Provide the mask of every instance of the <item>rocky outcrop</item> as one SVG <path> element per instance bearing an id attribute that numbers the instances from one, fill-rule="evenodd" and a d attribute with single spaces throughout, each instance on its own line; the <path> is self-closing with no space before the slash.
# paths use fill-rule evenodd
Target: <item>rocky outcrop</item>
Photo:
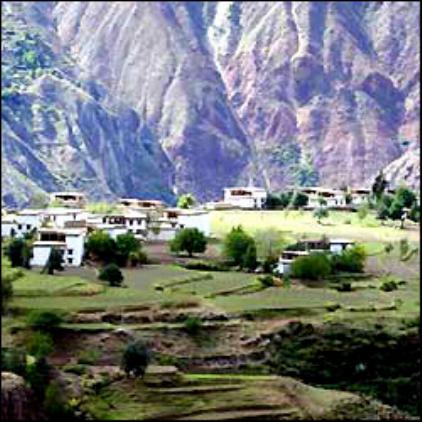
<path id="1" fill-rule="evenodd" d="M 26 384 L 23 378 L 11 372 L 2 372 L 1 377 L 1 394 L 2 420 L 41 420 L 43 416 L 38 406 L 31 389 Z"/>
<path id="2" fill-rule="evenodd" d="M 293 184 L 363 185 L 391 163 L 413 162 L 408 174 L 393 170 L 398 183 L 403 176 L 411 184 L 417 180 L 419 136 L 419 4 L 414 2 L 213 2 L 56 2 L 28 3 L 9 2 L 3 13 L 3 85 L 19 93 L 19 105 L 6 101 L 2 139 L 7 145 L 6 170 L 3 198 L 6 203 L 23 202 L 31 192 L 70 188 L 83 189 L 96 199 L 123 195 L 152 196 L 170 200 L 173 192 L 191 191 L 201 200 L 219 198 L 224 186 L 252 181 L 274 190 Z M 27 53 L 13 33 L 37 32 L 40 38 L 27 44 L 36 51 L 36 59 Z M 39 85 L 54 85 L 58 96 L 53 100 Z M 47 70 L 60 79 L 45 78 Z M 45 102 L 56 111 L 43 109 Z M 19 112 L 23 122 L 14 121 Z"/>

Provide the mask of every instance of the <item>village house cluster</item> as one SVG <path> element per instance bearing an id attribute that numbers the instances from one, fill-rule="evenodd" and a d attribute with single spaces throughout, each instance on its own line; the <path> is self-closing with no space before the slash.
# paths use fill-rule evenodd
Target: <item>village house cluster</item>
<path id="1" fill-rule="evenodd" d="M 164 201 L 132 198 L 122 198 L 118 200 L 115 212 L 101 214 L 89 212 L 86 208 L 88 198 L 81 192 L 55 192 L 50 194 L 50 206 L 44 209 L 25 209 L 13 212 L 2 211 L 2 237 L 22 237 L 32 231 L 36 232 L 36 240 L 33 244 L 32 266 L 44 266 L 53 247 L 62 250 L 65 266 L 80 266 L 83 260 L 86 237 L 94 230 L 103 230 L 115 239 L 119 234 L 131 233 L 141 241 L 168 241 L 174 238 L 178 230 L 185 228 L 198 228 L 206 237 L 210 236 L 209 210 L 238 209 L 265 209 L 268 194 L 265 188 L 250 186 L 248 187 L 229 187 L 224 189 L 223 201 L 210 202 L 192 209 L 184 209 L 167 206 Z M 345 191 L 318 187 L 304 187 L 293 189 L 308 196 L 308 204 L 303 208 L 312 209 L 324 204 L 327 208 L 348 209 L 358 206 L 366 201 L 371 193 L 371 189 L 361 188 L 350 189 L 347 202 Z M 281 257 L 277 269 L 282 274 L 287 272 L 293 259 L 302 254 L 308 254 L 319 248 L 308 244 L 305 251 L 285 251 Z M 329 244 L 318 249 L 328 249 L 335 253 L 338 248 L 351 243 L 347 241 L 331 240 Z"/>
<path id="2" fill-rule="evenodd" d="M 2 237 L 21 237 L 32 232 L 36 232 L 36 239 L 33 245 L 33 250 L 30 264 L 34 266 L 44 266 L 53 248 L 60 250 L 63 256 L 65 266 L 81 266 L 84 254 L 84 244 L 89 233 L 95 230 L 102 230 L 108 233 L 114 240 L 119 234 L 131 233 L 138 239 L 142 241 L 152 240 L 159 241 L 167 241 L 173 239 L 178 230 L 185 228 L 196 228 L 209 237 L 210 231 L 209 211 L 201 209 L 191 209 L 169 208 L 162 201 L 125 198 L 119 199 L 116 212 L 102 214 L 92 213 L 85 209 L 86 199 L 84 194 L 76 192 L 57 192 L 50 195 L 51 206 L 44 209 L 24 209 L 16 212 L 2 213 Z"/>

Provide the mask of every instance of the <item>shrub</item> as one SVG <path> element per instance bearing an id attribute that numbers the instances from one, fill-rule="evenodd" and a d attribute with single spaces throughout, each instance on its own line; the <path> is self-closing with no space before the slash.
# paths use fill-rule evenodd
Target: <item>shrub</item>
<path id="1" fill-rule="evenodd" d="M 87 366 L 84 364 L 67 364 L 62 367 L 64 372 L 72 373 L 78 375 L 84 375 L 87 371 Z"/>
<path id="2" fill-rule="evenodd" d="M 362 220 L 366 218 L 368 214 L 369 211 L 368 206 L 367 204 L 363 204 L 359 206 L 357 213 L 359 220 Z"/>
<path id="3" fill-rule="evenodd" d="M 270 275 L 263 275 L 265 276 L 258 277 L 258 280 L 263 287 L 270 287 L 274 286 L 274 278 Z"/>
<path id="4" fill-rule="evenodd" d="M 209 271 L 228 271 L 231 269 L 230 268 L 222 263 L 214 261 L 195 261 L 193 262 L 189 262 L 182 265 L 184 268 L 192 270 Z"/>
<path id="5" fill-rule="evenodd" d="M 199 317 L 195 316 L 188 316 L 184 322 L 184 328 L 187 333 L 191 335 L 195 335 L 199 333 L 202 327 L 202 321 Z"/>
<path id="6" fill-rule="evenodd" d="M 184 228 L 177 233 L 175 237 L 170 243 L 170 248 L 172 252 L 178 253 L 184 251 L 188 253 L 189 257 L 193 257 L 193 253 L 201 253 L 206 250 L 207 242 L 205 235 L 200 231 L 196 228 Z"/>
<path id="7" fill-rule="evenodd" d="M 364 272 L 363 271 L 367 256 L 367 254 L 363 246 L 357 245 L 343 251 L 342 253 L 337 255 L 333 255 L 332 260 L 332 266 L 334 271 L 360 272 Z"/>
<path id="8" fill-rule="evenodd" d="M 187 194 L 182 195 L 178 198 L 177 205 L 179 208 L 186 209 L 190 208 L 196 203 L 196 199 L 195 198 L 191 193 L 187 193 Z"/>
<path id="9" fill-rule="evenodd" d="M 388 280 L 381 283 L 380 290 L 381 290 L 385 292 L 390 292 L 398 289 L 398 284 L 393 280 Z"/>
<path id="10" fill-rule="evenodd" d="M 242 227 L 239 226 L 232 229 L 226 237 L 224 241 L 224 255 L 232 264 L 237 265 L 242 267 L 244 263 L 244 256 L 250 244 L 255 244 L 254 239 L 243 231 Z"/>
<path id="11" fill-rule="evenodd" d="M 30 264 L 31 252 L 30 247 L 24 239 L 16 238 L 18 239 L 12 239 L 9 243 L 6 249 L 6 255 L 9 259 L 12 267 L 19 267 L 30 268 Z"/>
<path id="12" fill-rule="evenodd" d="M 86 253 L 90 256 L 100 260 L 106 263 L 110 263 L 115 259 L 116 243 L 110 236 L 109 234 L 105 232 L 100 230 L 96 230 L 89 236 L 85 246 L 86 246 Z"/>
<path id="13" fill-rule="evenodd" d="M 62 312 L 53 310 L 32 310 L 28 315 L 26 320 L 27 324 L 30 328 L 38 330 L 47 332 L 51 331 L 59 326 L 64 321 L 64 317 Z"/>
<path id="14" fill-rule="evenodd" d="M 24 350 L 13 348 L 3 348 L 2 346 L 1 353 L 1 371 L 3 372 L 7 371 L 8 372 L 12 372 L 25 377 L 26 371 L 26 354 Z"/>
<path id="15" fill-rule="evenodd" d="M 46 386 L 48 385 L 50 367 L 47 362 L 44 358 L 40 358 L 33 363 L 27 366 L 26 375 L 26 379 L 29 383 L 37 398 L 42 399 L 44 398 Z"/>
<path id="16" fill-rule="evenodd" d="M 324 306 L 327 311 L 330 312 L 334 312 L 342 307 L 341 306 L 339 303 L 335 302 L 327 302 Z"/>
<path id="17" fill-rule="evenodd" d="M 27 345 L 27 349 L 29 353 L 37 359 L 44 358 L 52 352 L 54 348 L 54 344 L 50 334 L 42 332 L 35 332 L 30 337 Z"/>
<path id="18" fill-rule="evenodd" d="M 111 287 L 118 287 L 122 285 L 124 278 L 122 273 L 117 264 L 112 263 L 107 265 L 100 270 L 99 279 L 104 281 L 108 281 Z"/>
<path id="19" fill-rule="evenodd" d="M 63 419 L 67 420 L 71 419 L 72 412 L 66 401 L 64 393 L 60 387 L 57 381 L 51 381 L 46 389 L 45 393 L 45 397 L 43 407 L 49 418 L 50 419 Z"/>
<path id="20" fill-rule="evenodd" d="M 145 373 L 147 367 L 151 359 L 151 354 L 145 343 L 142 340 L 138 339 L 127 346 L 123 353 L 122 358 L 121 366 L 128 376 L 133 373 L 136 377 L 140 376 L 143 377 Z"/>
<path id="21" fill-rule="evenodd" d="M 320 224 L 322 219 L 325 218 L 327 218 L 329 215 L 328 209 L 326 207 L 320 206 L 314 210 L 313 215 L 317 220 L 318 224 Z"/>
<path id="22" fill-rule="evenodd" d="M 278 261 L 278 257 L 276 256 L 267 256 L 264 261 L 263 264 L 263 269 L 264 273 L 272 273 Z"/>
<path id="23" fill-rule="evenodd" d="M 342 292 L 350 292 L 352 291 L 352 287 L 350 282 L 341 282 L 336 288 L 337 291 Z"/>
<path id="24" fill-rule="evenodd" d="M 326 254 L 321 253 L 317 253 L 307 256 L 303 256 L 298 258 L 294 260 L 291 266 L 291 275 L 292 277 L 301 279 L 318 280 L 323 278 L 329 275 L 331 271 L 331 267 L 330 262 Z"/>
<path id="25" fill-rule="evenodd" d="M 95 349 L 90 349 L 86 350 L 83 350 L 78 354 L 78 358 L 77 362 L 78 364 L 87 365 L 94 365 L 98 360 L 100 356 L 100 351 Z"/>
<path id="26" fill-rule="evenodd" d="M 257 266 L 258 264 L 257 259 L 257 255 L 255 243 L 251 242 L 248 246 L 242 261 L 242 267 L 250 270 L 254 270 Z"/>
<path id="27" fill-rule="evenodd" d="M 139 250 L 135 252 L 130 252 L 128 259 L 130 266 L 135 267 L 139 265 L 141 266 L 147 264 L 148 262 L 148 257 L 146 253 L 142 250 Z"/>
<path id="28" fill-rule="evenodd" d="M 54 248 L 52 248 L 48 259 L 41 273 L 45 273 L 46 272 L 51 275 L 55 274 L 54 273 L 54 270 L 62 271 L 64 270 L 63 263 L 63 258 L 62 254 L 58 249 Z"/>

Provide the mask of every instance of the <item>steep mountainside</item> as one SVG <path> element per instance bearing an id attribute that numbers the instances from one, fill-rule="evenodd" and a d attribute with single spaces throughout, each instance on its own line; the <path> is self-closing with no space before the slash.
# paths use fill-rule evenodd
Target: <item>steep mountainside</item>
<path id="1" fill-rule="evenodd" d="M 419 156 L 419 4 L 415 2 L 118 2 L 43 2 L 39 4 L 7 2 L 2 31 L 16 31 L 18 20 L 26 32 L 38 34 L 44 49 L 37 45 L 35 59 L 29 54 L 16 54 L 16 41 L 8 34 L 1 48 L 11 51 L 5 64 L 14 92 L 26 108 L 16 112 L 9 100 L 10 111 L 1 116 L 9 124 L 1 138 L 11 154 L 18 146 L 31 154 L 31 159 L 5 156 L 7 176 L 2 179 L 8 201 L 22 202 L 34 188 L 48 190 L 70 186 L 83 189 L 99 198 L 124 194 L 158 196 L 170 199 L 172 192 L 193 191 L 201 200 L 219 197 L 223 186 L 254 182 L 275 190 L 291 184 L 367 184 L 380 169 L 395 161 L 387 171 L 398 184 L 403 177 L 418 187 Z M 26 114 L 35 101 L 53 106 L 66 130 L 44 131 L 50 143 L 35 140 L 42 132 Z M 25 114 L 25 130 L 9 122 L 19 111 Z M 55 86 L 57 103 L 46 97 L 44 86 Z M 49 145 L 53 142 L 67 145 L 72 161 L 62 158 L 69 153 Z M 30 69 L 25 81 L 15 79 L 23 66 Z M 42 109 L 37 117 L 47 125 L 48 113 Z M 47 68 L 60 69 L 59 77 L 47 73 Z M 403 161 L 410 169 L 408 175 L 399 170 Z M 37 59 L 44 54 L 51 58 L 48 65 Z M 46 143 L 42 154 L 37 142 Z"/>

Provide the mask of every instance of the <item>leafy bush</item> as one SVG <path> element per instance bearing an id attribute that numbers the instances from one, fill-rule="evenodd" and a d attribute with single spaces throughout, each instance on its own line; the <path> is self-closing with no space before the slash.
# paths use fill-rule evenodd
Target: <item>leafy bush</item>
<path id="1" fill-rule="evenodd" d="M 130 252 L 128 256 L 128 261 L 130 265 L 130 266 L 135 267 L 139 265 L 144 265 L 148 263 L 149 262 L 147 254 L 143 250 L 139 250 L 135 252 Z"/>
<path id="2" fill-rule="evenodd" d="M 177 205 L 179 208 L 186 209 L 190 208 L 196 203 L 196 199 L 195 198 L 191 193 L 187 193 L 187 194 L 182 195 L 178 198 Z"/>
<path id="3" fill-rule="evenodd" d="M 369 212 L 369 209 L 367 204 L 364 204 L 360 205 L 357 211 L 357 213 L 359 220 L 362 220 L 366 218 Z"/>
<path id="4" fill-rule="evenodd" d="M 228 271 L 231 269 L 230 268 L 222 263 L 214 261 L 204 261 L 200 260 L 202 261 L 197 261 L 189 262 L 182 264 L 183 268 L 190 269 L 190 270 L 211 271 Z"/>
<path id="5" fill-rule="evenodd" d="M 276 256 L 267 256 L 263 263 L 263 269 L 264 273 L 272 273 L 278 261 L 278 257 Z"/>
<path id="6" fill-rule="evenodd" d="M 64 322 L 64 317 L 63 312 L 59 311 L 51 310 L 32 310 L 28 315 L 26 321 L 28 326 L 33 329 L 48 332 L 53 330 L 57 327 Z"/>
<path id="7" fill-rule="evenodd" d="M 332 266 L 334 271 L 358 272 L 363 272 L 367 256 L 367 253 L 362 245 L 357 245 L 344 250 L 341 254 L 337 254 L 332 256 Z"/>
<path id="8" fill-rule="evenodd" d="M 79 352 L 77 362 L 78 364 L 87 365 L 94 365 L 98 360 L 100 356 L 100 351 L 95 349 L 86 349 L 88 350 L 83 350 Z"/>
<path id="9" fill-rule="evenodd" d="M 329 215 L 328 209 L 326 207 L 322 206 L 318 207 L 314 210 L 313 215 L 317 220 L 318 224 L 320 224 L 322 219 L 325 218 L 327 218 Z"/>
<path id="10" fill-rule="evenodd" d="M 385 292 L 390 292 L 398 289 L 398 284 L 393 280 L 385 280 L 387 281 L 383 281 L 379 289 Z"/>
<path id="11" fill-rule="evenodd" d="M 62 419 L 67 420 L 72 419 L 73 413 L 71 409 L 67 403 L 64 393 L 60 387 L 57 381 L 51 381 L 46 389 L 45 393 L 45 397 L 43 407 L 45 411 L 49 418 L 53 420 L 58 419 Z"/>
<path id="12" fill-rule="evenodd" d="M 254 270 L 257 266 L 258 264 L 257 259 L 257 255 L 255 243 L 251 242 L 248 246 L 244 255 L 242 263 L 242 267 L 247 269 L 250 270 Z"/>
<path id="13" fill-rule="evenodd" d="M 324 306 L 327 311 L 330 312 L 334 312 L 342 307 L 341 306 L 339 303 L 335 302 L 327 302 Z"/>
<path id="14" fill-rule="evenodd" d="M 3 348 L 2 346 L 1 353 L 1 372 L 12 372 L 22 376 L 26 376 L 26 354 L 25 350 L 13 348 Z"/>
<path id="15" fill-rule="evenodd" d="M 336 288 L 337 291 L 342 292 L 351 292 L 352 290 L 352 286 L 350 282 L 341 282 Z"/>
<path id="16" fill-rule="evenodd" d="M 195 335 L 199 333 L 202 327 L 202 321 L 199 317 L 195 316 L 188 316 L 184 322 L 184 328 L 187 333 L 191 335 Z"/>
<path id="17" fill-rule="evenodd" d="M 274 286 L 274 278 L 270 275 L 263 275 L 265 276 L 258 277 L 258 280 L 263 287 L 270 287 Z"/>
<path id="18" fill-rule="evenodd" d="M 63 263 L 64 262 L 62 253 L 57 249 L 56 248 L 52 248 L 48 259 L 41 273 L 45 273 L 46 272 L 51 275 L 55 274 L 54 273 L 54 270 L 62 271 L 64 270 Z"/>
<path id="19" fill-rule="evenodd" d="M 50 334 L 49 333 L 39 332 L 37 331 L 32 334 L 27 344 L 27 349 L 29 353 L 37 359 L 46 357 L 48 355 L 54 350 L 54 343 Z"/>
<path id="20" fill-rule="evenodd" d="M 107 265 L 100 270 L 99 277 L 100 280 L 107 281 L 109 282 L 110 286 L 114 287 L 118 287 L 122 285 L 124 278 L 122 273 L 117 264 L 112 263 Z"/>
<path id="21" fill-rule="evenodd" d="M 23 239 L 18 238 L 16 239 L 12 239 L 8 245 L 5 254 L 9 259 L 12 267 L 19 267 L 30 268 L 30 264 L 31 252 L 30 248 L 27 242 Z"/>
<path id="22" fill-rule="evenodd" d="M 139 240 L 135 238 L 135 236 L 131 233 L 124 233 L 126 234 L 121 234 L 116 237 L 116 248 L 115 255 L 116 263 L 120 266 L 126 266 L 130 255 L 132 254 L 132 258 L 143 258 L 137 255 L 141 250 L 141 246 Z"/>
<path id="23" fill-rule="evenodd" d="M 145 373 L 146 369 L 148 365 L 151 360 L 151 354 L 146 344 L 142 340 L 138 339 L 127 346 L 123 353 L 122 358 L 121 366 L 128 376 L 133 373 L 136 377 L 140 376 L 143 377 Z"/>
<path id="24" fill-rule="evenodd" d="M 194 253 L 201 253 L 206 250 L 207 242 L 205 235 L 200 231 L 196 228 L 185 228 L 177 232 L 175 237 L 170 243 L 170 248 L 172 252 L 178 253 L 184 251 L 186 251 L 191 258 Z"/>
<path id="25" fill-rule="evenodd" d="M 84 364 L 67 364 L 62 367 L 64 372 L 72 373 L 78 375 L 84 375 L 87 371 L 87 366 Z"/>
<path id="26" fill-rule="evenodd" d="M 316 253 L 308 256 L 303 256 L 298 258 L 294 260 L 291 266 L 291 276 L 294 278 L 314 280 L 318 280 L 323 278 L 327 276 L 331 273 L 331 265 L 329 260 L 326 254 L 320 253 Z"/>

